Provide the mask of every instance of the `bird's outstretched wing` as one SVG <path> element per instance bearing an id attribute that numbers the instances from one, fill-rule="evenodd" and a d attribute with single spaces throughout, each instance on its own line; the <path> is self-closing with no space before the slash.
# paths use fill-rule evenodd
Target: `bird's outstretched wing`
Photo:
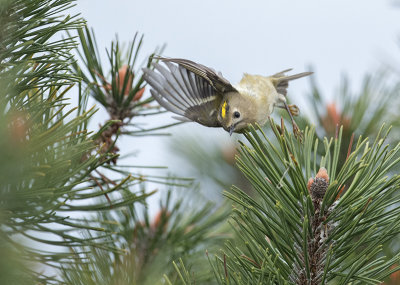
<path id="1" fill-rule="evenodd" d="M 169 58 L 158 58 L 163 64 L 155 62 L 153 70 L 144 67 L 144 78 L 148 84 L 152 87 L 151 94 L 159 104 L 168 110 L 178 115 L 183 116 L 179 119 L 194 121 L 209 127 L 219 127 L 220 125 L 217 119 L 218 111 L 224 92 L 236 91 L 232 85 L 222 75 L 207 67 L 189 60 Z"/>

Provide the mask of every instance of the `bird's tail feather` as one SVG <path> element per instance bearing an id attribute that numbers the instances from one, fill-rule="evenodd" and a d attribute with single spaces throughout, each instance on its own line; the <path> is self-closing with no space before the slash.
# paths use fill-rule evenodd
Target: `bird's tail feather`
<path id="1" fill-rule="evenodd" d="M 290 71 L 293 69 L 288 69 L 283 71 L 282 71 L 271 76 L 273 78 L 276 89 L 278 93 L 283 95 L 286 96 L 287 94 L 287 90 L 289 83 L 289 81 L 301 78 L 313 74 L 313 72 L 305 72 L 287 76 L 286 77 L 285 73 Z"/>

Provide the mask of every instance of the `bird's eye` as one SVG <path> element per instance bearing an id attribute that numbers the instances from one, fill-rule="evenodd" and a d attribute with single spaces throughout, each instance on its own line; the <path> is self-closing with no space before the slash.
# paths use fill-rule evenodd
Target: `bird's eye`
<path id="1" fill-rule="evenodd" d="M 237 111 L 236 110 L 233 114 L 234 118 L 239 118 L 240 117 L 240 113 Z"/>

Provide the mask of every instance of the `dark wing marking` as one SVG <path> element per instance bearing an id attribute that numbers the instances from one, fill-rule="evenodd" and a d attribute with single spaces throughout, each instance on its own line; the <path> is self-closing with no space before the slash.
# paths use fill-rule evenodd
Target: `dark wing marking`
<path id="1" fill-rule="evenodd" d="M 227 79 L 224 78 L 220 72 L 218 73 L 213 69 L 186 59 L 174 58 L 164 58 L 160 57 L 158 58 L 165 62 L 172 62 L 176 63 L 199 76 L 205 79 L 217 90 L 222 93 L 233 91 L 236 91 L 234 87 L 230 83 Z"/>
<path id="2" fill-rule="evenodd" d="M 227 80 L 208 67 L 183 59 L 172 59 L 160 58 L 164 64 L 154 63 L 154 70 L 144 68 L 144 78 L 152 88 L 151 93 L 157 102 L 166 109 L 174 113 L 206 126 L 213 127 L 219 127 L 220 125 L 217 119 L 218 111 L 224 92 L 236 91 Z"/>

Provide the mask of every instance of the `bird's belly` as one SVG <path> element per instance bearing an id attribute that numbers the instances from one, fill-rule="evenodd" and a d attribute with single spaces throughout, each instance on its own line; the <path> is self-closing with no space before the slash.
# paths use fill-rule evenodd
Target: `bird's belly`
<path id="1" fill-rule="evenodd" d="M 252 76 L 248 75 L 244 77 L 244 78 L 236 88 L 242 95 L 248 98 L 248 100 L 252 102 L 253 108 L 251 108 L 253 113 L 252 120 L 251 124 L 258 123 L 259 125 L 263 125 L 267 122 L 269 117 L 272 113 L 276 104 L 278 103 L 279 99 L 279 95 L 276 90 L 270 79 L 265 77 L 259 76 Z"/>
<path id="2" fill-rule="evenodd" d="M 256 120 L 258 124 L 263 125 L 267 122 L 269 117 L 272 113 L 274 111 L 274 107 L 276 103 L 275 100 L 270 100 L 275 98 L 273 97 L 275 96 L 267 96 L 267 94 L 263 95 L 260 94 L 258 100 L 257 98 L 258 105 L 256 111 Z"/>

